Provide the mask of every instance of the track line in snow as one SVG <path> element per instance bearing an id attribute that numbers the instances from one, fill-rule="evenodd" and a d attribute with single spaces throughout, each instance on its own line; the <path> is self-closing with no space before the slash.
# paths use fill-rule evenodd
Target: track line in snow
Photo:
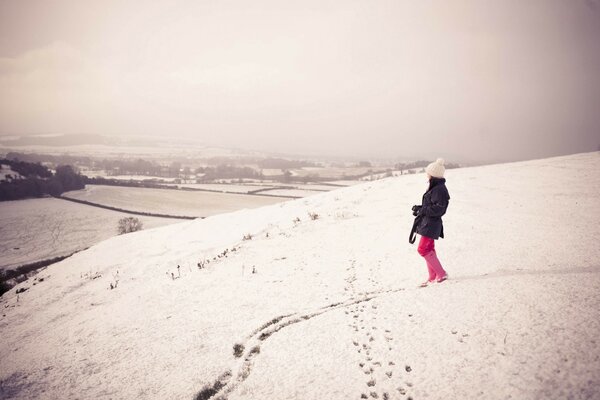
<path id="1" fill-rule="evenodd" d="M 375 323 L 377 317 L 374 312 L 370 321 L 373 326 L 368 329 L 365 313 L 368 309 L 362 304 L 387 294 L 405 291 L 405 288 L 375 290 L 357 293 L 354 284 L 356 280 L 355 267 L 355 261 L 352 260 L 351 265 L 347 270 L 350 275 L 346 280 L 348 284 L 345 289 L 352 297 L 344 301 L 338 302 L 323 306 L 311 312 L 287 314 L 275 317 L 262 325 L 245 338 L 244 343 L 235 343 L 243 349 L 235 363 L 211 383 L 206 385 L 195 395 L 194 400 L 226 400 L 228 395 L 247 379 L 251 372 L 255 357 L 259 355 L 261 346 L 274 334 L 289 326 L 308 320 L 334 310 L 356 306 L 352 311 L 346 311 L 348 315 L 352 314 L 353 324 L 348 325 L 356 332 L 365 331 L 368 342 L 363 344 L 356 341 L 352 342 L 359 352 L 364 352 L 366 359 L 358 365 L 370 377 L 377 367 L 385 368 L 385 374 L 390 379 L 397 374 L 396 362 L 392 361 L 385 363 L 373 359 L 371 348 L 375 337 L 372 331 L 382 331 Z M 507 277 L 515 275 L 545 273 L 551 274 L 572 273 L 600 273 L 600 267 L 591 267 L 549 271 L 504 271 L 483 275 L 459 277 L 449 280 L 443 285 L 458 284 L 466 280 Z M 393 333 L 387 329 L 383 329 L 385 345 L 392 349 Z M 377 379 L 369 378 L 367 385 L 369 389 L 376 385 Z M 398 388 L 400 394 L 404 395 L 408 392 L 403 388 Z M 403 370 L 410 374 L 410 367 L 406 366 Z M 380 284 L 376 280 L 369 279 L 372 284 Z M 376 312 L 377 306 L 373 305 L 372 309 Z M 358 322 L 362 322 L 359 330 Z M 374 392 L 368 395 L 373 397 Z M 413 386 L 407 382 L 408 387 Z M 418 287 L 412 290 L 420 290 Z"/>
<path id="2" fill-rule="evenodd" d="M 239 357 L 237 362 L 233 364 L 231 368 L 221 374 L 213 383 L 206 385 L 198 392 L 194 398 L 196 400 L 206 400 L 211 399 L 226 400 L 228 394 L 235 390 L 239 385 L 247 379 L 252 370 L 254 358 L 260 354 L 261 345 L 274 334 L 287 327 L 313 318 L 328 312 L 368 302 L 381 295 L 396 292 L 403 291 L 404 287 L 397 289 L 389 289 L 365 293 L 359 298 L 351 298 L 347 300 L 330 304 L 319 308 L 311 312 L 290 314 L 276 317 L 264 324 L 247 337 L 244 343 L 237 343 L 234 347 L 244 349 Z M 232 371 L 236 371 L 235 375 Z"/>

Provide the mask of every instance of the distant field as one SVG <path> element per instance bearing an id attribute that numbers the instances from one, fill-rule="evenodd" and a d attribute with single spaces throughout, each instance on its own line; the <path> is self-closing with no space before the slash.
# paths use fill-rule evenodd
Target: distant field
<path id="1" fill-rule="evenodd" d="M 267 189 L 272 186 L 265 185 L 251 184 L 177 184 L 176 186 L 197 189 L 240 193 L 247 193 L 250 191 L 254 191 L 262 189 Z"/>
<path id="2" fill-rule="evenodd" d="M 351 186 L 359 184 L 364 183 L 364 182 L 357 180 L 333 180 L 326 183 L 328 183 L 336 185 L 345 186 Z"/>
<path id="3" fill-rule="evenodd" d="M 117 224 L 119 219 L 128 215 L 126 214 L 73 203 L 57 199 L 45 198 L 40 199 L 0 202 L 0 268 L 5 269 L 41 260 L 70 254 L 116 235 Z M 182 220 L 150 217 L 137 217 L 144 223 L 144 229 L 182 222 Z"/>
<path id="4" fill-rule="evenodd" d="M 255 183 L 249 183 L 247 184 L 184 184 L 172 185 L 180 187 L 217 191 L 241 193 L 246 193 L 259 190 L 263 190 L 262 194 L 289 196 L 303 197 L 315 194 L 324 191 L 330 191 L 336 189 L 335 186 L 315 184 L 296 184 L 274 183 L 264 183 L 263 185 Z M 281 189 L 284 187 L 289 189 Z M 287 191 L 291 189 L 291 193 Z"/>
<path id="5" fill-rule="evenodd" d="M 280 202 L 287 199 L 274 197 L 231 194 L 196 191 L 109 186 L 96 185 L 87 185 L 84 190 L 66 192 L 63 196 L 71 198 L 134 211 L 183 216 L 203 217 L 246 208 L 255 208 Z"/>
<path id="6" fill-rule="evenodd" d="M 321 191 L 315 191 L 299 189 L 274 189 L 272 190 L 264 191 L 263 194 L 271 196 L 286 196 L 301 197 L 305 197 L 321 193 L 324 193 Z"/>
<path id="7" fill-rule="evenodd" d="M 347 176 L 353 176 L 365 174 L 370 170 L 375 169 L 371 167 L 306 167 L 301 169 L 295 169 L 292 171 L 294 176 L 305 177 L 303 176 L 317 175 L 321 177 L 329 178 L 334 179 L 342 179 Z"/>

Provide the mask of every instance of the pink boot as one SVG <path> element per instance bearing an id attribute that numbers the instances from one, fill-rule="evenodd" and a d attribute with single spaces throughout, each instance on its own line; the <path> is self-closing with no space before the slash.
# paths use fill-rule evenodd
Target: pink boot
<path id="1" fill-rule="evenodd" d="M 429 274 L 429 281 L 424 283 L 424 286 L 434 281 L 441 282 L 447 279 L 447 274 L 441 265 L 440 261 L 437 257 L 435 250 L 435 243 L 434 239 L 425 236 L 421 236 L 419 244 L 418 249 L 419 254 L 426 260 L 427 265 Z"/>
<path id="2" fill-rule="evenodd" d="M 443 268 L 438 258 L 435 251 L 432 251 L 427 254 L 424 257 L 427 263 L 430 270 L 433 270 L 436 279 L 438 283 L 443 281 L 447 279 L 447 273 Z M 431 271 L 430 274 L 431 277 Z"/>

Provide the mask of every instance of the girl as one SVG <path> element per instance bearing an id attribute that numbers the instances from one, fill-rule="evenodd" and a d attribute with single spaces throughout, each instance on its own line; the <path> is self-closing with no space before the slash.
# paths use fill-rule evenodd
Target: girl
<path id="1" fill-rule="evenodd" d="M 444 238 L 443 230 L 442 217 L 445 213 L 447 209 L 450 197 L 447 189 L 445 185 L 444 172 L 445 174 L 444 160 L 440 158 L 428 165 L 425 170 L 427 174 L 429 182 L 429 187 L 422 199 L 422 206 L 416 206 L 420 221 L 417 226 L 416 231 L 421 237 L 418 248 L 419 254 L 425 259 L 429 273 L 429 278 L 421 286 L 422 288 L 435 281 L 442 282 L 449 277 L 437 257 L 435 250 L 434 240 L 440 238 Z"/>

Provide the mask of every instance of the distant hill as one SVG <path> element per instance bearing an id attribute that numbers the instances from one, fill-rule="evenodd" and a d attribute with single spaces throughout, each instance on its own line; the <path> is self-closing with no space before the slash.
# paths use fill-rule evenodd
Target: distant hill
<path id="1" fill-rule="evenodd" d="M 22 136 L 17 139 L 8 139 L 2 140 L 0 137 L 0 144 L 7 146 L 67 146 L 90 145 L 104 145 L 113 144 L 115 140 L 104 136 L 95 134 L 64 134 L 66 135 L 46 136 Z"/>

